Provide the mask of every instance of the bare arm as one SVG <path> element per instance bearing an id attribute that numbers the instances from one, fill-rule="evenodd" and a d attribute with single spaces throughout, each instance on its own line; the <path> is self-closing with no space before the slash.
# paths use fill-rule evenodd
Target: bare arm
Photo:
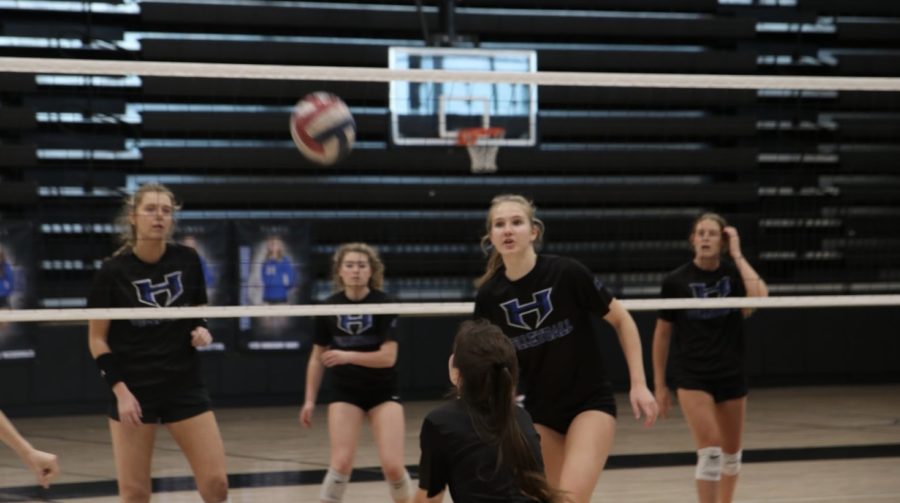
<path id="1" fill-rule="evenodd" d="M 34 449 L 30 443 L 22 436 L 1 410 L 0 413 L 0 440 L 18 454 L 24 461 L 29 453 Z"/>
<path id="2" fill-rule="evenodd" d="M 743 280 L 748 297 L 768 297 L 768 290 L 766 282 L 760 276 L 745 257 L 741 256 L 735 259 L 736 264 Z"/>
<path id="3" fill-rule="evenodd" d="M 325 352 L 326 348 L 320 345 L 314 344 L 309 358 L 306 375 L 304 402 L 299 414 L 299 421 L 304 427 L 312 427 L 312 416 L 315 405 L 318 392 L 320 388 L 324 372 L 324 367 L 321 361 L 321 356 Z"/>
<path id="4" fill-rule="evenodd" d="M 729 241 L 729 253 L 737 266 L 747 293 L 747 297 L 768 297 L 768 289 L 766 283 L 743 255 L 740 242 L 740 238 L 736 228 L 729 226 L 722 231 L 728 235 Z M 753 309 L 746 308 L 741 310 L 745 318 L 753 314 Z"/>
<path id="5" fill-rule="evenodd" d="M 327 349 L 323 346 L 315 344 L 310 354 L 306 375 L 305 396 L 304 401 L 315 403 L 321 384 L 324 372 L 324 368 L 321 362 L 321 356 Z"/>
<path id="6" fill-rule="evenodd" d="M 645 416 L 645 425 L 649 426 L 654 423 L 658 412 L 656 403 L 647 386 L 642 357 L 642 346 L 637 327 L 632 317 L 620 302 L 614 299 L 609 306 L 609 311 L 604 318 L 615 330 L 624 354 L 629 371 L 631 388 L 630 395 L 633 411 L 636 418 L 640 419 L 642 411 Z"/>
<path id="7" fill-rule="evenodd" d="M 118 412 L 120 420 L 123 424 L 137 425 L 141 424 L 142 413 L 139 402 L 130 391 L 124 381 L 120 381 L 111 386 L 111 390 L 116 395 Z M 89 349 L 94 359 L 111 352 L 108 342 L 108 335 L 111 322 L 108 320 L 89 320 Z"/>
<path id="8" fill-rule="evenodd" d="M 672 332 L 672 323 L 658 318 L 654 332 L 652 354 L 654 377 L 654 387 L 655 395 L 661 416 L 665 418 L 671 405 L 671 400 L 666 383 L 666 370 Z"/>
<path id="9" fill-rule="evenodd" d="M 325 351 L 322 355 L 322 362 L 326 367 L 330 367 L 338 365 L 351 364 L 372 368 L 390 368 L 394 366 L 396 362 L 398 350 L 398 343 L 395 341 L 385 341 L 377 351 L 368 352 L 337 350 L 331 350 Z"/>
<path id="10" fill-rule="evenodd" d="M 95 359 L 105 353 L 111 353 L 107 340 L 110 324 L 110 320 L 89 320 L 89 349 L 93 358 Z"/>
<path id="11" fill-rule="evenodd" d="M 614 299 L 609 306 L 610 311 L 606 314 L 605 319 L 615 329 L 628 365 L 631 386 L 646 386 L 646 380 L 642 358 L 642 346 L 636 325 L 630 314 L 618 300 Z"/>
<path id="12" fill-rule="evenodd" d="M 212 343 L 213 337 L 206 326 L 204 326 L 205 322 L 205 318 L 204 320 L 198 320 L 198 322 L 203 323 L 195 326 L 190 333 L 191 337 L 191 343 L 193 347 L 198 348 L 205 347 Z M 204 307 L 208 304 L 200 304 L 195 307 Z"/>
<path id="13" fill-rule="evenodd" d="M 2 411 L 0 411 L 0 440 L 14 450 L 26 466 L 34 472 L 39 484 L 45 487 L 49 487 L 49 483 L 59 472 L 57 456 L 34 448 L 17 430 Z"/>

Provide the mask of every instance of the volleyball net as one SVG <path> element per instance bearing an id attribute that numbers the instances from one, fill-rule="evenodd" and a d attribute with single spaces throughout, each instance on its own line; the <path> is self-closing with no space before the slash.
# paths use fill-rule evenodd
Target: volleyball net
<path id="1" fill-rule="evenodd" d="M 338 314 L 460 315 L 471 312 L 475 278 L 483 271 L 484 259 L 478 244 L 490 199 L 499 193 L 520 193 L 533 200 L 548 230 L 542 252 L 574 257 L 587 265 L 630 310 L 721 308 L 828 308 L 842 306 L 893 306 L 900 303 L 900 270 L 897 266 L 900 178 L 895 169 L 900 133 L 900 78 L 540 72 L 530 51 L 406 48 L 387 48 L 390 68 L 255 65 L 103 60 L 0 58 L 4 106 L 28 124 L 3 146 L 7 158 L 4 182 L 22 203 L 4 216 L 1 242 L 18 286 L 10 288 L 9 310 L 0 310 L 0 323 L 82 321 L 87 319 L 236 318 L 301 317 Z M 123 197 L 145 182 L 165 183 L 183 203 L 175 239 L 194 245 L 208 263 L 208 307 L 148 310 L 90 310 L 85 300 L 91 279 L 103 260 L 116 250 L 114 217 Z M 692 257 L 687 237 L 692 219 L 707 210 L 723 214 L 739 229 L 745 255 L 769 284 L 771 299 L 657 299 L 663 276 Z M 288 117 L 298 98 L 320 89 L 342 97 L 355 117 L 357 133 L 351 156 L 334 166 L 314 165 L 297 152 L 288 129 Z M 331 293 L 331 255 L 339 244 L 364 240 L 380 250 L 386 265 L 385 289 L 400 301 L 389 305 L 342 307 L 316 305 Z M 266 245 L 275 235 L 281 239 L 297 278 L 279 305 L 266 305 L 262 297 Z M 495 173 L 475 172 L 459 139 L 461 130 L 500 128 L 505 134 L 482 141 L 498 149 Z"/>

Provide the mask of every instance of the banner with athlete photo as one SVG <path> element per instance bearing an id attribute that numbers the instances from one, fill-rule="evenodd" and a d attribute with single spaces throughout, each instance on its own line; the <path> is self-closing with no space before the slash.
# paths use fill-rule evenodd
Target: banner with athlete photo
<path id="1" fill-rule="evenodd" d="M 34 308 L 34 281 L 35 273 L 33 260 L 34 248 L 32 225 L 28 223 L 0 222 L 0 310 Z M 30 359 L 35 357 L 35 344 L 33 338 L 34 323 L 15 323 L 0 321 L 0 361 Z"/>
<path id="2" fill-rule="evenodd" d="M 235 239 L 237 247 L 237 299 L 239 305 L 309 304 L 311 286 L 309 260 L 309 226 L 301 222 L 274 221 L 235 221 Z M 263 317 L 259 318 L 239 318 L 237 335 L 240 347 L 254 351 L 307 349 L 311 344 L 313 324 L 308 317 Z"/>
<path id="3" fill-rule="evenodd" d="M 194 248 L 200 257 L 207 292 L 208 304 L 213 307 L 233 304 L 233 289 L 229 288 L 232 282 L 233 270 L 228 254 L 231 249 L 228 242 L 229 227 L 226 222 L 220 221 L 179 219 L 174 237 L 176 242 Z M 222 351 L 234 346 L 234 323 L 228 319 L 214 318 L 207 321 L 215 342 L 201 349 L 205 351 Z"/>

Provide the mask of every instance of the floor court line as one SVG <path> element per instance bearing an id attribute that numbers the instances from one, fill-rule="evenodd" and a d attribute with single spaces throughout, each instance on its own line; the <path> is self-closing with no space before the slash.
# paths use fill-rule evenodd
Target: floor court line
<path id="1" fill-rule="evenodd" d="M 757 463 L 830 460 L 900 457 L 900 444 L 843 446 L 805 448 L 748 450 L 744 452 L 744 463 Z M 39 496 L 46 499 L 78 499 L 116 495 L 117 490 L 115 480 L 55 484 L 48 490 L 40 490 L 33 486 L 5 487 L 0 494 L 0 502 L 28 500 L 23 498 Z M 325 469 L 229 474 L 229 486 L 233 489 L 319 485 L 325 474 Z M 606 470 L 692 466 L 695 462 L 696 454 L 691 452 L 629 455 L 614 455 L 609 458 Z M 196 488 L 192 476 L 158 477 L 153 479 L 153 493 L 192 491 Z M 380 468 L 376 466 L 355 468 L 350 482 L 370 482 L 383 480 Z M 418 467 L 410 464 L 407 468 L 413 478 L 417 478 Z M 783 501 L 805 501 L 789 499 Z"/>

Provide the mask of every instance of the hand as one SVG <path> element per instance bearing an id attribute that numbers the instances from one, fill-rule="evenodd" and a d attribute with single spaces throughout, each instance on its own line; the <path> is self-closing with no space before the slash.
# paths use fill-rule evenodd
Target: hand
<path id="1" fill-rule="evenodd" d="M 50 481 L 58 475 L 60 471 L 58 464 L 58 459 L 56 455 L 35 449 L 34 449 L 26 456 L 26 463 L 31 470 L 35 473 L 39 485 L 45 488 L 49 488 Z"/>
<path id="2" fill-rule="evenodd" d="M 633 412 L 636 419 L 640 420 L 642 413 L 644 416 L 644 427 L 651 427 L 655 422 L 659 413 L 657 404 L 653 396 L 645 385 L 631 387 L 630 400 Z"/>
<path id="3" fill-rule="evenodd" d="M 208 345 L 212 342 L 212 336 L 206 327 L 201 326 L 197 326 L 191 333 L 191 343 L 193 347 L 197 348 L 204 347 Z"/>
<path id="4" fill-rule="evenodd" d="M 133 426 L 139 426 L 143 424 L 141 420 L 142 416 L 142 412 L 140 404 L 138 401 L 123 382 L 118 382 L 113 387 L 113 391 L 116 396 L 117 402 L 117 409 L 119 417 L 119 421 L 124 425 Z"/>
<path id="5" fill-rule="evenodd" d="M 310 428 L 312 425 L 312 417 L 314 410 L 315 404 L 311 402 L 304 402 L 299 414 L 299 421 L 303 427 Z"/>
<path id="6" fill-rule="evenodd" d="M 660 417 L 667 419 L 669 410 L 672 406 L 672 402 L 671 395 L 667 386 L 663 385 L 661 386 L 657 386 L 655 392 L 655 397 L 658 405 Z"/>
<path id="7" fill-rule="evenodd" d="M 323 352 L 321 358 L 322 364 L 326 367 L 330 368 L 339 365 L 343 365 L 351 363 L 351 352 L 340 350 L 328 350 Z"/>
<path id="8" fill-rule="evenodd" d="M 742 255 L 740 239 L 737 229 L 732 226 L 727 226 L 723 229 L 723 233 L 728 237 L 729 252 L 730 256 L 735 260 L 739 259 Z"/>

